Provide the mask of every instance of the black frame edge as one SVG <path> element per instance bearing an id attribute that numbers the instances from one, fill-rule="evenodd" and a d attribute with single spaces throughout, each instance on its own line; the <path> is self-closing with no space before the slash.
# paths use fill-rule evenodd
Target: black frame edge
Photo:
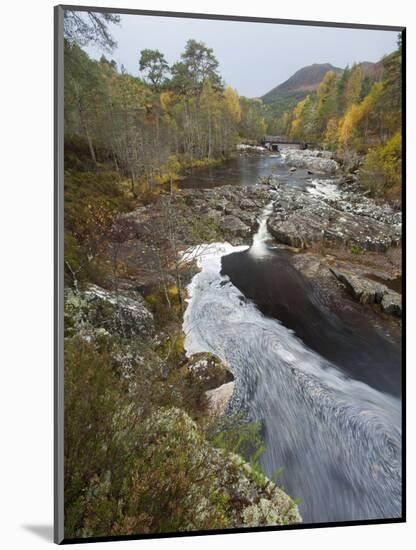
<path id="1" fill-rule="evenodd" d="M 63 17 L 64 11 L 61 6 L 54 6 L 54 13 L 54 510 L 53 539 L 55 543 L 60 544 L 64 539 L 64 487 L 63 478 L 64 474 L 63 453 L 63 332 L 63 168 L 64 138 L 63 115 L 64 104 L 63 97 L 63 74 L 64 70 L 63 55 Z"/>
<path id="2" fill-rule="evenodd" d="M 58 6 L 64 10 L 77 11 L 92 11 L 106 13 L 112 13 L 151 16 L 199 19 L 218 20 L 280 24 L 300 26 L 335 27 L 339 28 L 379 30 L 402 32 L 405 27 L 401 26 L 391 26 L 351 23 L 303 20 L 286 19 L 262 17 L 213 14 L 209 13 L 164 11 L 127 8 L 119 8 L 92 6 L 82 6 L 62 4 Z"/>

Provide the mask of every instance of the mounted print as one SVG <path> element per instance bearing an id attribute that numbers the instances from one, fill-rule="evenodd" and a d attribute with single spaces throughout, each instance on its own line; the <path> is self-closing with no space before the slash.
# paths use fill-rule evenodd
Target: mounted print
<path id="1" fill-rule="evenodd" d="M 402 308 L 402 211 L 404 207 L 404 91 L 405 35 L 404 28 L 71 6 L 56 6 L 56 151 L 55 542 L 62 543 L 404 521 L 403 407 Z"/>

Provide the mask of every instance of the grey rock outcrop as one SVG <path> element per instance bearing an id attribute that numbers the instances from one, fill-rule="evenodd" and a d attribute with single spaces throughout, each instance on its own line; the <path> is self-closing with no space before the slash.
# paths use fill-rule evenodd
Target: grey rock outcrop
<path id="1" fill-rule="evenodd" d="M 290 170 L 294 168 L 303 168 L 327 174 L 334 174 L 338 172 L 339 168 L 339 164 L 331 158 L 332 154 L 324 151 L 292 150 L 287 150 L 282 157 L 287 164 L 291 167 Z"/>
<path id="2" fill-rule="evenodd" d="M 231 243 L 238 242 L 240 238 L 244 238 L 248 237 L 251 233 L 250 227 L 245 224 L 241 219 L 234 215 L 228 215 L 221 219 L 220 224 L 221 229 L 229 239 Z"/>
<path id="3" fill-rule="evenodd" d="M 390 291 L 384 294 L 381 302 L 381 306 L 383 310 L 387 313 L 395 315 L 401 317 L 402 315 L 402 297 L 398 293 Z"/>
<path id="4" fill-rule="evenodd" d="M 330 268 L 330 270 L 337 280 L 343 284 L 352 297 L 361 303 L 368 304 L 380 304 L 383 312 L 401 317 L 402 313 L 402 296 L 381 283 L 372 280 L 351 271 L 343 269 Z"/>
<path id="5" fill-rule="evenodd" d="M 286 187 L 278 189 L 275 194 L 275 202 L 273 212 L 267 221 L 268 229 L 277 241 L 287 245 L 299 248 L 307 248 L 318 244 L 328 246 L 341 245 L 350 246 L 354 245 L 364 250 L 379 252 L 385 252 L 389 247 L 399 245 L 401 241 L 401 224 L 397 214 L 385 207 L 378 207 L 374 201 L 362 203 L 354 204 L 348 198 L 341 198 L 334 200 L 330 198 L 316 197 L 306 192 L 300 192 Z"/>
<path id="6" fill-rule="evenodd" d="M 65 296 L 65 316 L 69 333 L 95 331 L 99 330 L 104 333 L 117 334 L 124 337 L 141 336 L 146 338 L 152 336 L 154 329 L 153 314 L 147 309 L 144 299 L 136 292 L 121 290 L 117 292 L 107 290 L 95 285 L 90 285 L 87 289 L 77 293 L 70 289 L 66 289 Z"/>

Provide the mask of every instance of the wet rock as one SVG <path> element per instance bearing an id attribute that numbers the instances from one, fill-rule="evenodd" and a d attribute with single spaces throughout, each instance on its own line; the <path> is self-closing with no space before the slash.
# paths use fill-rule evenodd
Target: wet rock
<path id="1" fill-rule="evenodd" d="M 365 304 L 380 303 L 387 289 L 385 286 L 377 282 L 359 276 L 349 271 L 341 270 L 330 268 L 330 270 L 337 280 L 344 284 L 344 285 L 352 296 L 358 301 Z"/>
<path id="2" fill-rule="evenodd" d="M 241 211 L 238 214 L 238 218 L 245 224 L 251 228 L 251 230 L 256 229 L 258 226 L 258 220 L 257 222 L 258 215 L 258 211 L 251 212 Z"/>
<path id="3" fill-rule="evenodd" d="M 268 153 L 268 149 L 266 147 L 254 145 L 244 144 L 238 144 L 236 148 L 240 153 L 245 155 L 250 154 L 259 155 L 266 154 Z"/>
<path id="4" fill-rule="evenodd" d="M 266 176 L 259 176 L 257 179 L 257 184 L 259 185 L 263 185 L 271 187 L 278 186 L 280 185 L 279 176 L 276 174 L 270 174 Z"/>
<path id="5" fill-rule="evenodd" d="M 344 269 L 340 269 L 330 268 L 330 272 L 345 286 L 347 290 L 355 299 L 361 303 L 370 304 L 380 304 L 383 311 L 389 314 L 401 317 L 402 313 L 402 298 L 400 294 L 390 289 L 385 285 Z"/>
<path id="6" fill-rule="evenodd" d="M 382 299 L 381 304 L 382 309 L 387 313 L 400 317 L 402 316 L 402 296 L 394 291 L 389 292 L 385 293 Z"/>

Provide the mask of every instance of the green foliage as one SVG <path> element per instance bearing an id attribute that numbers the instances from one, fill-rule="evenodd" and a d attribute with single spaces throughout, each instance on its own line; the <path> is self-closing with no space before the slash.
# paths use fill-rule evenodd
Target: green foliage
<path id="1" fill-rule="evenodd" d="M 162 86 L 166 84 L 169 71 L 169 67 L 162 53 L 158 50 L 145 49 L 141 51 L 141 55 L 139 63 L 139 67 L 140 71 L 145 73 L 147 79 L 155 90 L 159 90 Z"/>
<path id="2" fill-rule="evenodd" d="M 261 138 L 267 133 L 267 127 L 266 116 L 269 108 L 259 99 L 251 99 L 242 97 L 240 98 L 241 108 L 241 115 L 239 127 L 239 132 L 240 136 L 251 139 L 259 140 Z"/>
<path id="3" fill-rule="evenodd" d="M 191 39 L 186 42 L 185 51 L 181 54 L 182 64 L 172 66 L 172 72 L 174 79 L 184 79 L 191 84 L 191 93 L 196 93 L 201 92 L 204 84 L 207 80 L 211 82 L 213 87 L 217 90 L 222 90 L 223 86 L 222 80 L 218 70 L 219 65 L 218 61 L 215 57 L 213 50 L 204 44 L 193 39 Z M 174 86 L 179 85 L 174 80 Z M 183 88 L 183 82 L 178 86 Z"/>
<path id="4" fill-rule="evenodd" d="M 276 502 L 271 501 L 270 485 L 259 466 L 258 459 L 263 450 L 257 425 L 244 423 L 237 419 L 211 420 L 203 431 L 192 419 L 205 415 L 206 400 L 203 388 L 176 368 L 167 364 L 155 353 L 135 343 L 109 336 L 99 336 L 90 341 L 77 337 L 67 339 L 65 347 L 65 442 L 65 537 L 78 537 L 170 532 L 195 529 L 214 529 L 237 526 L 244 523 L 244 509 L 248 506 L 253 513 L 253 492 L 267 490 L 266 501 L 274 514 L 283 514 L 281 521 L 289 521 L 294 503 L 280 493 L 276 492 Z M 249 462 L 244 463 L 235 452 L 247 455 Z M 206 440 L 207 435 L 211 437 L 220 453 Z M 126 377 L 126 358 L 130 365 Z"/>
<path id="5" fill-rule="evenodd" d="M 362 254 L 364 252 L 362 248 L 360 246 L 356 245 L 352 245 L 350 248 L 350 253 L 356 255 Z"/>
<path id="6" fill-rule="evenodd" d="M 249 422 L 240 414 L 234 414 L 236 415 L 216 417 L 211 419 L 206 428 L 207 437 L 215 447 L 234 453 L 240 454 L 245 460 L 251 460 L 255 457 L 258 458 L 264 451 L 263 441 L 261 435 L 261 424 L 258 422 Z"/>
<path id="7" fill-rule="evenodd" d="M 260 100 L 240 98 L 232 88 L 224 87 L 213 50 L 200 42 L 188 40 L 180 61 L 169 67 L 161 51 L 146 49 L 142 50 L 139 65 L 144 80 L 128 74 L 122 66 L 119 72 L 115 62 L 102 57 L 100 61 L 92 60 L 74 41 L 67 39 L 65 44 L 65 126 L 69 143 L 86 146 L 65 150 L 66 164 L 75 170 L 95 170 L 110 162 L 123 179 L 129 179 L 132 196 L 152 200 L 158 194 L 160 186 L 177 178 L 177 170 L 171 171 L 170 160 L 175 158 L 179 166 L 226 158 L 231 154 L 240 138 L 259 140 L 268 130 L 274 130 L 276 118 L 272 109 Z"/>
<path id="8" fill-rule="evenodd" d="M 64 176 L 64 190 L 65 194 L 64 209 L 64 258 L 67 269 L 71 268 L 79 280 L 88 280 L 100 283 L 99 267 L 97 263 L 97 256 L 108 238 L 109 234 L 117 215 L 121 212 L 131 209 L 131 201 L 126 195 L 118 181 L 118 175 L 110 170 L 99 172 L 76 172 L 68 169 Z M 73 274 L 66 271 L 66 280 L 68 284 L 73 284 Z"/>

